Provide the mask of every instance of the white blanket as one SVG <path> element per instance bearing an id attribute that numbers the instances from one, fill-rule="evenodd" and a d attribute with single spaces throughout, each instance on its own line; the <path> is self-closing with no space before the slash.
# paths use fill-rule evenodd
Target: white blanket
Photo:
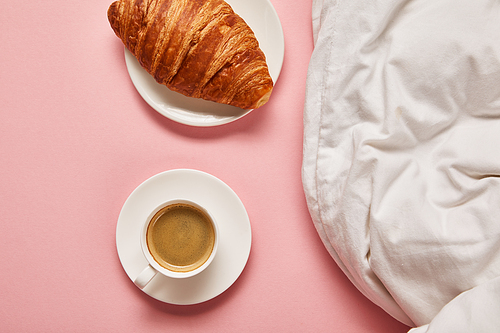
<path id="1" fill-rule="evenodd" d="M 308 71 L 304 124 L 303 184 L 311 216 L 328 251 L 356 287 L 367 297 L 400 321 L 415 328 L 411 332 L 500 332 L 500 0 L 313 0 L 313 22 L 315 46 Z"/>

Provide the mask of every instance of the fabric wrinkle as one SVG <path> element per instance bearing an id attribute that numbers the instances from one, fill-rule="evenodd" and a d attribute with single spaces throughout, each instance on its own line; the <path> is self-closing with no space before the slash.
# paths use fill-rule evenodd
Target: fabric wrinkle
<path id="1" fill-rule="evenodd" d="M 305 193 L 313 221 L 324 244 L 335 261 L 361 293 L 401 322 L 427 330 L 436 327 L 432 322 L 441 320 L 441 313 L 458 313 L 447 308 L 468 309 L 475 301 L 474 295 L 485 295 L 483 286 L 491 284 L 489 300 L 500 299 L 500 288 L 492 281 L 500 281 L 500 225 L 497 221 L 500 211 L 500 138 L 500 22 L 500 3 L 486 0 L 411 0 L 379 0 L 369 3 L 358 0 L 351 1 L 315 0 L 313 4 L 315 47 L 309 68 L 304 116 L 304 145 L 303 178 Z M 472 329 L 483 316 L 467 318 L 466 326 Z"/>

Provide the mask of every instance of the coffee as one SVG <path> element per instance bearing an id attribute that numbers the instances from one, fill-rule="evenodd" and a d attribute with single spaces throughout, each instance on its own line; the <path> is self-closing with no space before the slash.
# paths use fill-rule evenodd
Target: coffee
<path id="1" fill-rule="evenodd" d="M 189 204 L 183 203 L 176 203 L 165 207 L 159 210 L 152 218 L 147 228 L 146 235 L 146 240 L 149 251 L 156 262 L 166 269 L 176 272 L 188 272 L 196 269 L 204 264 L 210 256 L 214 247 L 215 239 L 215 232 L 214 227 L 209 216 L 200 209 Z"/>

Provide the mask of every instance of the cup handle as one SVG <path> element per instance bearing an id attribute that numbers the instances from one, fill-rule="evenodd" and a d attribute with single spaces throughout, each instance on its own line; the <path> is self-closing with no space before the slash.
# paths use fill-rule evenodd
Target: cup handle
<path id="1" fill-rule="evenodd" d="M 157 273 L 157 270 L 155 269 L 150 265 L 148 265 L 138 276 L 134 281 L 134 284 L 140 288 L 141 289 L 143 289 L 151 280 Z"/>

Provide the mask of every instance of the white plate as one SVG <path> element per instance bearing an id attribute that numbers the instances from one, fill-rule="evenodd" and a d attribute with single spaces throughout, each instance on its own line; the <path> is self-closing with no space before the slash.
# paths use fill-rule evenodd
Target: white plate
<path id="1" fill-rule="evenodd" d="M 125 48 L 125 58 L 128 71 L 133 83 L 140 94 L 149 105 L 161 114 L 177 122 L 194 126 L 214 126 L 232 122 L 248 114 L 251 110 L 216 103 L 199 99 L 191 98 L 169 90 L 166 86 L 158 84 L 140 65 L 137 59 Z M 227 0 L 235 12 L 242 17 L 253 30 L 266 57 L 271 77 L 275 84 L 280 73 L 284 56 L 284 37 L 282 27 L 276 11 L 269 0 Z"/>
<path id="2" fill-rule="evenodd" d="M 249 256 L 251 245 L 251 231 L 250 222 L 244 206 L 239 198 L 231 188 L 219 179 L 211 175 L 200 171 L 187 169 L 177 169 L 163 172 L 150 178 L 137 187 L 130 195 L 124 204 L 118 219 L 116 234 L 116 241 L 119 258 L 123 267 L 132 282 L 146 266 L 147 262 L 141 250 L 140 237 L 141 223 L 155 207 L 164 201 L 179 197 L 193 200 L 205 207 L 214 215 L 220 229 L 220 241 L 217 253 L 209 267 L 199 274 L 191 278 L 177 279 L 170 278 L 157 274 L 153 279 L 143 290 L 148 295 L 158 300 L 169 303 L 181 305 L 196 304 L 212 299 L 227 290 L 236 280 L 244 269 Z"/>

